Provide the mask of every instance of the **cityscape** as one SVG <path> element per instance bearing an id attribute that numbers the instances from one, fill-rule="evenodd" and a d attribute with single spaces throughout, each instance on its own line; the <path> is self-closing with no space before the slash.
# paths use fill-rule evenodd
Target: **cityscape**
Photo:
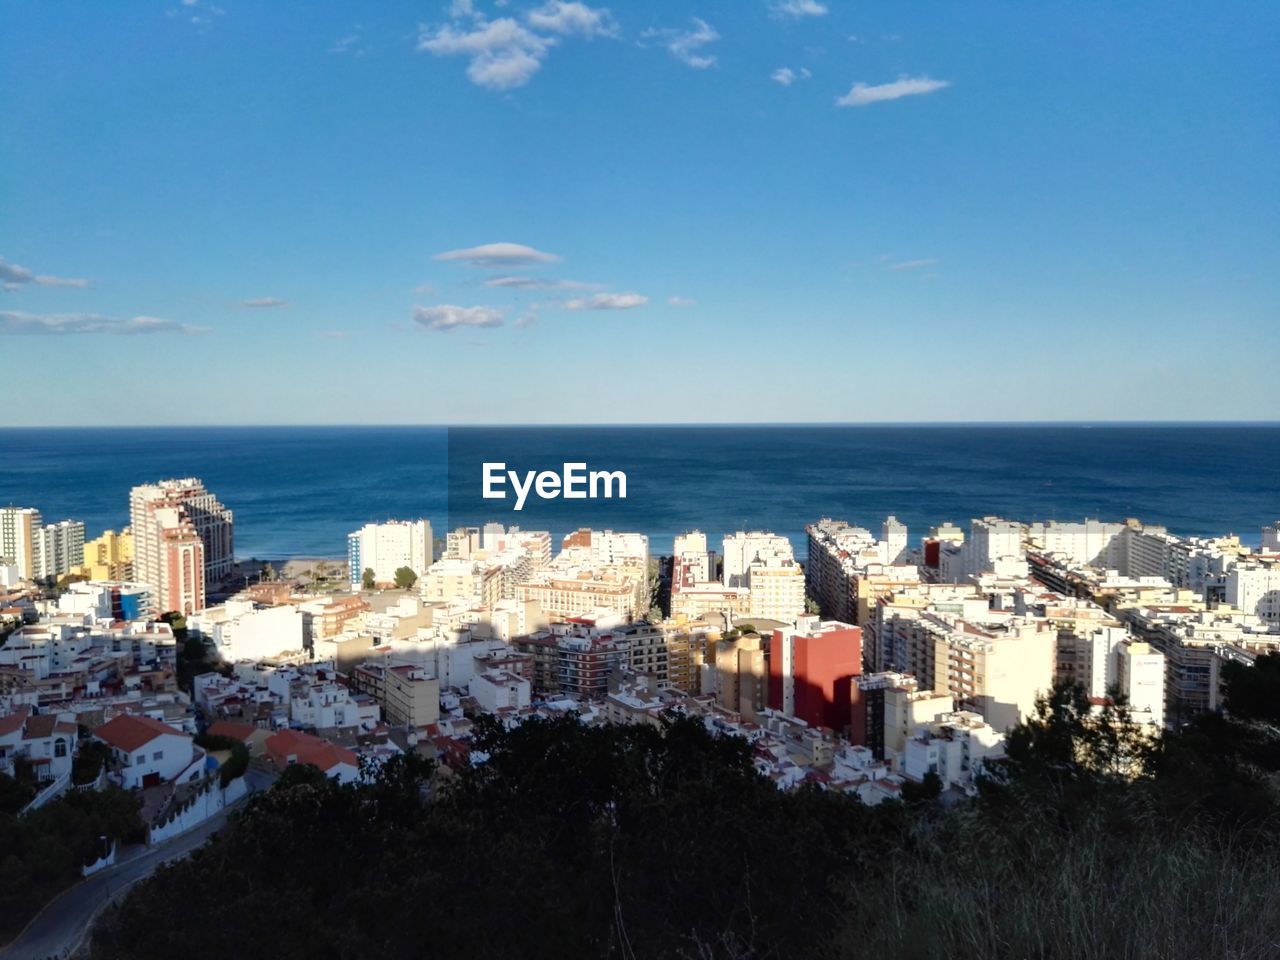
<path id="1" fill-rule="evenodd" d="M 140 483 L 128 494 L 129 527 L 87 539 L 82 521 L 44 521 L 38 507 L 0 507 L 0 769 L 22 801 L 19 816 L 78 791 L 115 788 L 138 798 L 139 831 L 110 839 L 82 875 L 114 869 L 123 849 L 136 858 L 212 828 L 296 765 L 311 766 L 338 784 L 371 783 L 393 758 L 417 757 L 455 775 L 484 761 L 483 732 L 558 719 L 589 726 L 638 725 L 662 730 L 674 715 L 694 719 L 713 735 L 741 741 L 756 774 L 783 792 L 818 789 L 876 807 L 930 786 L 951 804 L 978 797 L 983 778 L 1006 758 L 1009 733 L 1037 718 L 1038 705 L 1056 689 L 1073 686 L 1096 715 L 1122 706 L 1126 723 L 1148 741 L 1223 710 L 1231 668 L 1280 657 L 1280 521 L 1262 528 L 1260 539 L 1183 537 L 1136 519 L 1029 522 L 991 516 L 938 526 L 916 537 L 892 515 L 876 532 L 825 516 L 808 523 L 804 565 L 787 537 L 761 530 L 737 531 L 714 544 L 698 529 L 675 537 L 672 556 L 653 556 L 645 533 L 581 528 L 562 535 L 493 523 L 437 533 L 425 518 L 370 523 L 348 534 L 345 558 L 260 562 L 235 557 L 235 510 L 195 477 Z"/>
<path id="2" fill-rule="evenodd" d="M 1279 960 L 1280 924 L 1280 5 L 1243 0 L 1046 4 L 800 0 L 455 0 L 0 2 L 0 960 Z"/>

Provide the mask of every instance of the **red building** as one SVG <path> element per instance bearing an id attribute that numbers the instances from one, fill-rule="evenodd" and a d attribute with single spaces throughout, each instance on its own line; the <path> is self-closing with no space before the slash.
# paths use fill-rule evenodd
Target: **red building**
<path id="1" fill-rule="evenodd" d="M 827 727 L 839 732 L 847 731 L 852 719 L 853 686 L 862 669 L 861 632 L 859 628 L 839 621 L 821 621 L 815 616 L 806 616 L 799 619 L 796 627 L 775 630 L 770 645 L 769 670 L 769 706 L 814 726 Z"/>

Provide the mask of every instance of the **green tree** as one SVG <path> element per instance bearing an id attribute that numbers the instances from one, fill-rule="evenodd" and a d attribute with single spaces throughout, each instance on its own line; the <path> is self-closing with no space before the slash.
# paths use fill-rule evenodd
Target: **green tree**
<path id="1" fill-rule="evenodd" d="M 80 785 L 89 784 L 96 780 L 102 769 L 110 763 L 111 755 L 111 748 L 101 741 L 89 739 L 81 742 L 73 763 L 73 783 Z"/>
<path id="2" fill-rule="evenodd" d="M 174 634 L 176 640 L 181 641 L 185 640 L 187 635 L 187 626 L 185 617 L 181 612 L 175 611 L 169 611 L 162 614 L 159 619 L 163 622 L 169 624 Z"/>
<path id="3" fill-rule="evenodd" d="M 28 784 L 22 783 L 7 774 L 0 774 L 0 815 L 17 814 L 35 795 L 35 789 Z"/>
<path id="4" fill-rule="evenodd" d="M 366 590 L 371 590 L 375 588 L 376 583 L 374 570 L 371 568 L 366 568 L 362 574 L 362 587 Z"/>
<path id="5" fill-rule="evenodd" d="M 1235 661 L 1226 662 L 1222 669 L 1222 678 L 1226 689 L 1225 706 L 1230 715 L 1238 719 L 1280 723 L 1280 653 L 1273 652 L 1259 655 L 1251 666 Z"/>
<path id="6" fill-rule="evenodd" d="M 397 588 L 404 589 L 409 589 L 414 585 L 418 578 L 416 573 L 410 568 L 406 566 L 398 568 L 394 574 L 394 581 Z"/>

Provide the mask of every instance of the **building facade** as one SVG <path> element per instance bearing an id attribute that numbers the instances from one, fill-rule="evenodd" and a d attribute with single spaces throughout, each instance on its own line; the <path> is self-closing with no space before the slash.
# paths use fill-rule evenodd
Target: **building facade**
<path id="1" fill-rule="evenodd" d="M 375 584 L 394 584 L 396 570 L 407 567 L 421 579 L 433 562 L 433 536 L 431 524 L 422 518 L 416 521 L 391 521 L 366 525 L 348 535 L 348 556 L 349 580 L 353 585 L 360 586 L 365 570 L 372 570 Z"/>
<path id="2" fill-rule="evenodd" d="M 182 478 L 133 487 L 130 497 L 131 528 L 134 542 L 134 579 L 151 587 L 160 613 L 175 610 L 188 614 L 204 607 L 206 584 L 219 582 L 230 576 L 233 568 L 233 515 L 197 478 Z"/>

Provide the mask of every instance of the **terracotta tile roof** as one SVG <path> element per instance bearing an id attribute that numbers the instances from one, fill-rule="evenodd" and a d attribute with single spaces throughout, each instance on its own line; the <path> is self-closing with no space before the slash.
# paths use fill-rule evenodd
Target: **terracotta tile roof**
<path id="1" fill-rule="evenodd" d="M 314 765 L 325 773 L 343 763 L 358 768 L 358 758 L 354 752 L 312 735 L 292 730 L 283 730 L 267 738 L 265 745 L 276 764 L 281 767 L 288 766 L 291 757 L 295 763 Z"/>
<path id="2" fill-rule="evenodd" d="M 212 736 L 224 736 L 244 742 L 248 740 L 258 728 L 250 724 L 233 722 L 228 720 L 219 720 L 210 726 L 207 731 Z"/>
<path id="3" fill-rule="evenodd" d="M 8 735 L 21 729 L 31 712 L 30 706 L 23 706 L 16 711 L 8 715 L 0 717 L 0 736 Z"/>
<path id="4" fill-rule="evenodd" d="M 25 740 L 45 739 L 53 735 L 59 724 L 57 716 L 52 714 L 44 714 L 29 717 L 26 722 L 23 736 Z"/>
<path id="5" fill-rule="evenodd" d="M 162 735 L 187 736 L 183 732 L 159 721 L 147 717 L 122 714 L 94 730 L 94 736 L 112 746 L 127 752 L 131 752 Z"/>

